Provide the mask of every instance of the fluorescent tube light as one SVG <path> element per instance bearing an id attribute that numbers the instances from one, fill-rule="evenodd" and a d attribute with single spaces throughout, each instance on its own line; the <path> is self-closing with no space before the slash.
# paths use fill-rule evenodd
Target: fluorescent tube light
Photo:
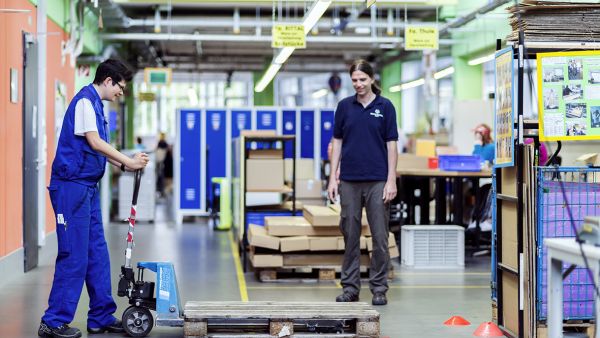
<path id="1" fill-rule="evenodd" d="M 423 78 L 421 78 L 419 79 L 405 83 L 401 85 L 401 89 L 404 90 L 424 85 L 425 81 Z"/>
<path id="2" fill-rule="evenodd" d="M 453 66 L 451 66 L 435 73 L 434 74 L 434 79 L 438 80 L 454 73 L 455 69 Z"/>
<path id="3" fill-rule="evenodd" d="M 285 47 L 281 49 L 280 49 L 278 54 L 275 57 L 273 62 L 277 64 L 282 64 L 286 62 L 286 61 L 291 55 L 294 52 L 295 48 L 291 47 Z"/>
<path id="4" fill-rule="evenodd" d="M 371 29 L 368 27 L 356 27 L 355 29 L 355 33 L 358 34 L 369 34 L 371 33 Z"/>
<path id="5" fill-rule="evenodd" d="M 332 2 L 332 0 L 317 0 L 314 4 L 305 18 L 303 22 L 305 35 L 312 29 L 328 8 Z"/>
<path id="6" fill-rule="evenodd" d="M 467 63 L 468 65 L 473 66 L 485 63 L 491 61 L 495 59 L 495 55 L 493 52 L 492 54 L 477 58 L 469 60 Z"/>
<path id="7" fill-rule="evenodd" d="M 327 91 L 329 90 L 324 88 L 319 90 L 318 90 L 312 93 L 312 98 L 317 99 L 321 98 L 327 95 L 329 91 Z"/>
<path id="8" fill-rule="evenodd" d="M 192 86 L 190 86 L 187 91 L 188 98 L 191 106 L 193 107 L 198 106 L 199 101 L 198 98 L 197 94 L 195 90 Z"/>
<path id="9" fill-rule="evenodd" d="M 400 92 L 402 90 L 401 85 L 395 85 L 389 88 L 390 93 L 391 92 Z"/>
<path id="10" fill-rule="evenodd" d="M 255 87 L 255 91 L 258 92 L 262 92 L 275 76 L 281 67 L 283 65 L 279 64 L 271 63 L 271 64 L 263 76 Z"/>

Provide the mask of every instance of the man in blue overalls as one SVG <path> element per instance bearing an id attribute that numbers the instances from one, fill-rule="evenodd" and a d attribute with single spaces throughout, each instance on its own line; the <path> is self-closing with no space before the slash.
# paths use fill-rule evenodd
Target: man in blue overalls
<path id="1" fill-rule="evenodd" d="M 56 228 L 58 243 L 58 252 L 53 283 L 49 299 L 49 305 L 42 319 L 38 332 L 40 337 L 65 338 L 74 338 L 81 337 L 81 330 L 67 326 L 73 320 L 84 282 L 90 298 L 87 326 L 88 333 L 124 332 L 121 321 L 112 316 L 117 307 L 112 296 L 109 254 L 104 236 L 100 205 L 99 191 L 97 184 L 104 174 L 107 159 L 112 164 L 118 166 L 123 170 L 135 170 L 144 168 L 148 161 L 148 155 L 139 152 L 132 158 L 120 153 L 108 143 L 108 130 L 102 100 L 114 101 L 122 95 L 127 81 L 131 80 L 132 74 L 123 63 L 116 60 L 107 60 L 98 66 L 94 82 L 80 90 L 70 104 L 65 115 L 53 165 L 50 184 L 48 188 L 52 204 L 56 217 Z"/>

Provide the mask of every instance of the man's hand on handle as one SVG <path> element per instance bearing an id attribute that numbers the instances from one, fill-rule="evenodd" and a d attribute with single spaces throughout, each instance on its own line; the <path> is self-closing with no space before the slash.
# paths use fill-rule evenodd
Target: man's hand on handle
<path id="1" fill-rule="evenodd" d="M 143 153 L 137 153 L 130 159 L 129 163 L 126 163 L 126 167 L 131 170 L 134 171 L 139 169 L 143 169 L 147 164 L 149 162 L 149 158 L 147 154 Z"/>

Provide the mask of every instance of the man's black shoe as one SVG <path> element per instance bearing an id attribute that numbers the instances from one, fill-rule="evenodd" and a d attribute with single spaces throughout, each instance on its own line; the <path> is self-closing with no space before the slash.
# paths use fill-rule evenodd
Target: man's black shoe
<path id="1" fill-rule="evenodd" d="M 352 294 L 348 292 L 344 292 L 336 297 L 336 302 L 358 302 L 359 300 L 359 296 L 355 294 Z"/>
<path id="2" fill-rule="evenodd" d="M 52 328 L 42 321 L 38 330 L 38 336 L 48 338 L 78 338 L 82 336 L 82 334 L 80 330 L 76 328 L 72 328 L 65 324 L 58 327 Z"/>
<path id="3" fill-rule="evenodd" d="M 372 302 L 373 305 L 386 305 L 387 303 L 387 299 L 385 293 L 382 293 L 378 292 L 373 295 Z"/>
<path id="4" fill-rule="evenodd" d="M 87 329 L 88 333 L 93 334 L 100 334 L 105 332 L 114 333 L 121 333 L 125 332 L 124 327 L 123 329 L 122 321 L 118 319 L 116 319 L 116 320 L 113 324 L 100 328 L 92 328 L 88 327 Z"/>

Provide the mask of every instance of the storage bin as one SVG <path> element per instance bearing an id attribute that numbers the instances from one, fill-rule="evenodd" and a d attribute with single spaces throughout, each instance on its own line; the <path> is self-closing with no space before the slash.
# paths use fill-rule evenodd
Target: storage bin
<path id="1" fill-rule="evenodd" d="M 465 171 L 474 172 L 481 171 L 481 157 L 474 155 L 439 155 L 439 169 L 446 171 Z"/>
<path id="2" fill-rule="evenodd" d="M 462 226 L 448 225 L 407 225 L 402 227 L 401 240 L 401 264 L 406 267 L 417 268 L 464 268 L 464 229 Z"/>

